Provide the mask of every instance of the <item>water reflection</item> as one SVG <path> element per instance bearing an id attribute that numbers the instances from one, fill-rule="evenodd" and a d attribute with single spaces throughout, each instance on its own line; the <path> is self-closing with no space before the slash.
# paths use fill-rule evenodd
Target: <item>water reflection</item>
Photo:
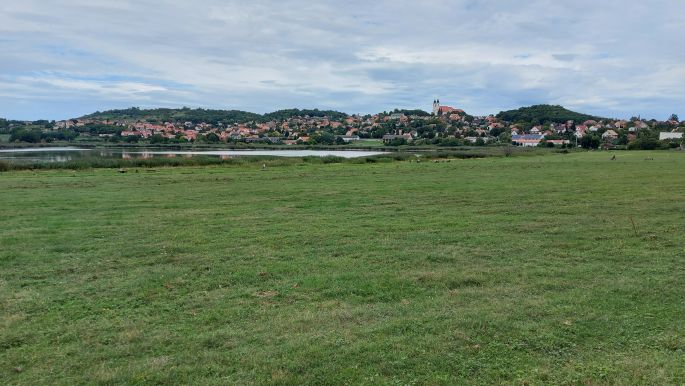
<path id="1" fill-rule="evenodd" d="M 224 160 L 230 159 L 235 157 L 250 156 L 303 157 L 310 156 L 336 156 L 346 158 L 353 158 L 383 154 L 383 152 L 347 150 L 231 150 L 183 151 L 163 151 L 147 149 L 126 150 L 112 149 L 100 149 L 94 150 L 70 147 L 51 148 L 46 146 L 46 148 L 0 149 L 0 160 L 17 163 L 54 162 L 63 162 L 89 158 L 120 159 L 148 159 L 156 157 L 172 158 L 176 157 L 191 158 L 195 156 L 214 156 Z"/>

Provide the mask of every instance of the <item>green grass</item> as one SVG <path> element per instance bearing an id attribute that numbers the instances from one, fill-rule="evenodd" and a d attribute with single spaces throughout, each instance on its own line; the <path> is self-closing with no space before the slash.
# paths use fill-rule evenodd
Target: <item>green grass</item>
<path id="1" fill-rule="evenodd" d="M 685 154 L 673 152 L 621 152 L 610 162 L 610 153 L 596 152 L 523 157 L 472 159 L 447 162 L 323 163 L 296 162 L 261 170 L 259 164 L 143 169 L 122 174 L 113 169 L 16 171 L 0 173 L 0 384 L 190 383 L 195 384 L 684 384 L 685 374 Z"/>
<path id="2" fill-rule="evenodd" d="M 0 143 L 3 142 L 8 142 L 10 137 L 10 134 L 0 134 Z"/>
<path id="3" fill-rule="evenodd" d="M 378 139 L 362 139 L 358 141 L 351 142 L 349 146 L 356 147 L 383 147 L 384 145 L 382 140 Z"/>

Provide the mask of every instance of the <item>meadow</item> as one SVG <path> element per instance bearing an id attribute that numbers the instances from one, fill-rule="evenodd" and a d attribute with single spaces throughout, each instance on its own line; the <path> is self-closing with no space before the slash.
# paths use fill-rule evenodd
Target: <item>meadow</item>
<path id="1" fill-rule="evenodd" d="M 133 167 L 123 174 L 112 168 L 0 171 L 0 383 L 5 384 L 516 384 L 684 384 L 685 376 L 685 154 L 681 152 L 582 152 L 578 153 L 431 161 L 343 162 L 269 161 L 265 171 L 259 163 L 166 167 Z"/>

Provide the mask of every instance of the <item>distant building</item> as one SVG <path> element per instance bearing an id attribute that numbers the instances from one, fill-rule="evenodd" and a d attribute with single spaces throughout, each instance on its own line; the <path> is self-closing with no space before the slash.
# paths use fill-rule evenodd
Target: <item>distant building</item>
<path id="1" fill-rule="evenodd" d="M 413 138 L 412 138 L 411 134 L 401 134 L 399 135 L 387 134 L 382 137 L 382 139 L 384 143 L 388 143 L 394 140 L 399 139 L 404 139 L 408 142 L 412 141 Z"/>
<path id="2" fill-rule="evenodd" d="M 478 137 L 470 136 L 468 137 L 464 137 L 464 140 L 474 144 L 480 139 L 484 142 L 486 143 L 491 142 L 494 140 L 492 137 Z"/>
<path id="3" fill-rule="evenodd" d="M 570 144 L 570 140 L 564 139 L 550 139 L 545 141 L 548 143 L 551 143 L 555 145 L 568 145 Z"/>
<path id="4" fill-rule="evenodd" d="M 437 99 L 433 101 L 433 105 L 432 114 L 437 116 L 438 115 L 449 114 L 454 113 L 463 114 L 464 112 L 463 110 L 454 108 L 449 106 L 441 106 L 440 103 L 439 99 Z"/>
<path id="5" fill-rule="evenodd" d="M 609 140 L 614 140 L 618 138 L 618 134 L 613 130 L 610 129 L 608 130 L 602 134 L 602 139 Z"/>
<path id="6" fill-rule="evenodd" d="M 636 121 L 634 124 L 634 128 L 639 130 L 640 129 L 646 129 L 650 126 L 648 124 L 643 121 L 639 120 L 641 121 Z"/>
<path id="7" fill-rule="evenodd" d="M 683 133 L 681 132 L 660 132 L 659 135 L 659 140 L 661 140 L 682 139 L 683 137 Z"/>
<path id="8" fill-rule="evenodd" d="M 350 142 L 359 141 L 360 139 L 361 138 L 357 135 L 339 135 L 335 137 L 342 139 L 345 143 Z"/>
<path id="9" fill-rule="evenodd" d="M 512 135 L 511 139 L 514 144 L 525 147 L 533 147 L 538 146 L 540 142 L 544 139 L 544 135 L 538 134 L 526 134 L 524 135 Z"/>

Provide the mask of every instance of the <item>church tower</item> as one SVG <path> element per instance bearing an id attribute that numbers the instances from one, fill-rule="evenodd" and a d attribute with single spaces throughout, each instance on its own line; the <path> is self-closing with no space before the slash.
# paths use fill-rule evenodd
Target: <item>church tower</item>
<path id="1" fill-rule="evenodd" d="M 439 112 L 440 107 L 440 103 L 439 99 L 437 99 L 433 101 L 433 109 L 432 114 L 437 116 Z"/>

